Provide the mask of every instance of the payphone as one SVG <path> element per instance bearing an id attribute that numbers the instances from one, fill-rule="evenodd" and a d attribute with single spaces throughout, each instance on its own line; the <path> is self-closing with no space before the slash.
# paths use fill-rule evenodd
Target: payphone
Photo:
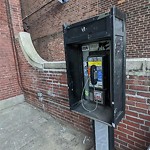
<path id="1" fill-rule="evenodd" d="M 106 57 L 108 57 L 108 55 L 110 48 L 110 42 L 108 41 L 100 41 L 98 42 L 84 44 L 81 46 L 82 50 L 83 59 L 83 63 L 84 81 L 84 86 L 81 97 L 82 103 L 83 108 L 90 112 L 96 110 L 98 104 L 103 105 L 105 105 L 105 97 L 108 97 L 109 95 L 110 94 L 106 92 L 108 88 L 108 87 L 105 83 L 106 79 L 109 75 L 108 74 L 104 75 L 103 75 L 106 69 L 108 69 L 108 65 L 107 67 L 104 61 L 106 61 Z M 84 107 L 84 100 L 90 101 L 91 102 L 95 102 L 95 108 L 92 110 L 87 109 L 85 105 Z"/>
<path id="2" fill-rule="evenodd" d="M 125 14 L 115 7 L 113 7 L 108 13 L 102 14 L 92 18 L 70 25 L 64 25 L 64 39 L 65 53 L 67 73 L 68 85 L 69 99 L 70 109 L 90 118 L 101 122 L 110 126 L 116 126 L 124 115 L 125 111 L 125 64 L 126 66 L 125 57 Z"/>

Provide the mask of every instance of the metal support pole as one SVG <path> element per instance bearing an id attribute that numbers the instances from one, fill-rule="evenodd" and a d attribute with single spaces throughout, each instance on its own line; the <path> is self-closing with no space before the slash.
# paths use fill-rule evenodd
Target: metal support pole
<path id="1" fill-rule="evenodd" d="M 107 125 L 103 123 L 99 122 L 95 120 L 94 122 L 95 132 L 95 150 L 115 150 L 114 147 L 114 128 Z"/>

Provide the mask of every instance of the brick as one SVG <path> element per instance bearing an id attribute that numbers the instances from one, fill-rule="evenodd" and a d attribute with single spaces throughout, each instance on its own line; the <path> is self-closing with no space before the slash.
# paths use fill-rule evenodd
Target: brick
<path id="1" fill-rule="evenodd" d="M 132 95 L 136 95 L 136 92 L 135 91 L 127 90 L 126 91 L 127 96 L 128 94 Z"/>
<path id="2" fill-rule="evenodd" d="M 128 100 L 134 102 L 146 103 L 146 100 L 144 98 L 140 98 L 135 96 L 134 97 L 130 96 L 128 96 Z"/>
<path id="3" fill-rule="evenodd" d="M 116 150 L 117 150 L 117 147 L 119 147 L 119 144 L 115 142 L 115 146 Z"/>
<path id="4" fill-rule="evenodd" d="M 147 110 L 140 108 L 129 106 L 129 110 L 141 113 L 145 113 L 146 115 L 147 111 Z"/>
<path id="5" fill-rule="evenodd" d="M 127 126 L 127 129 L 135 133 L 140 133 L 138 134 L 144 135 L 145 132 L 139 129 L 135 128 L 131 126 Z"/>
<path id="6" fill-rule="evenodd" d="M 147 104 L 137 103 L 136 102 L 136 107 L 137 107 L 148 110 L 148 105 Z"/>
<path id="7" fill-rule="evenodd" d="M 148 110 L 148 115 L 150 115 L 150 110 Z"/>
<path id="8" fill-rule="evenodd" d="M 134 79 L 135 80 L 136 79 L 137 81 L 138 77 L 137 76 L 131 75 L 130 74 L 129 79 Z"/>
<path id="9" fill-rule="evenodd" d="M 133 79 L 131 80 L 126 80 L 126 84 L 134 84 L 135 82 L 135 80 Z"/>
<path id="10" fill-rule="evenodd" d="M 145 125 L 148 126 L 150 126 L 150 121 L 145 121 Z"/>
<path id="11" fill-rule="evenodd" d="M 117 139 L 116 138 L 115 142 L 120 143 L 122 145 L 127 146 L 127 143 L 121 140 Z"/>
<path id="12" fill-rule="evenodd" d="M 124 111 L 126 112 L 126 115 L 135 116 L 133 117 L 138 117 L 138 113 L 137 112 L 133 112 L 128 110 Z"/>
<path id="13" fill-rule="evenodd" d="M 150 115 L 147 115 L 139 114 L 139 118 L 149 121 L 150 121 Z"/>
<path id="14" fill-rule="evenodd" d="M 142 149 L 143 150 L 147 148 L 146 146 L 142 145 L 138 144 L 140 143 L 135 143 L 135 146 Z"/>
<path id="15" fill-rule="evenodd" d="M 119 139 L 125 142 L 133 145 L 134 144 L 134 140 L 131 140 L 122 136 L 119 136 Z"/>
<path id="16" fill-rule="evenodd" d="M 145 135 L 146 136 L 148 140 L 147 140 L 149 143 L 150 139 L 150 133 L 148 132 L 146 132 Z"/>
<path id="17" fill-rule="evenodd" d="M 119 128 L 117 129 L 121 132 L 125 133 L 129 135 L 133 135 L 133 132 L 129 130 L 128 129 L 128 128 L 117 127 Z"/>
<path id="18" fill-rule="evenodd" d="M 137 95 L 149 98 L 150 96 L 150 92 L 146 93 L 147 92 L 137 92 Z"/>
<path id="19" fill-rule="evenodd" d="M 137 138 L 141 139 L 141 140 L 149 142 L 150 141 L 150 137 L 147 137 L 143 135 L 141 135 L 137 133 L 136 133 L 133 135 Z"/>
<path id="20" fill-rule="evenodd" d="M 117 134 L 119 136 L 127 137 L 127 134 L 122 132 L 118 130 L 115 130 L 115 134 Z"/>
<path id="21" fill-rule="evenodd" d="M 124 123 L 133 127 L 139 128 L 139 124 L 137 123 L 132 122 L 127 120 L 123 120 Z"/>
<path id="22" fill-rule="evenodd" d="M 134 80 L 128 80 L 127 79 L 126 84 L 133 85 L 144 85 L 144 83 L 146 82 L 142 81 L 136 79 L 132 79 Z"/>
<path id="23" fill-rule="evenodd" d="M 122 122 L 121 122 L 117 125 L 120 127 L 126 128 L 127 125 Z"/>
<path id="24" fill-rule="evenodd" d="M 140 128 L 145 131 L 149 131 L 149 127 L 147 127 L 143 125 L 142 124 Z"/>
<path id="25" fill-rule="evenodd" d="M 137 137 L 133 137 L 129 135 L 128 138 L 130 140 L 138 143 L 142 145 L 145 145 L 146 142 L 144 140 L 136 138 Z"/>
<path id="26" fill-rule="evenodd" d="M 121 145 L 120 146 L 120 150 L 131 150 L 131 148 Z"/>
<path id="27" fill-rule="evenodd" d="M 138 147 L 134 145 L 129 145 L 128 147 L 132 149 L 130 150 L 144 150 L 140 147 Z"/>
<path id="28" fill-rule="evenodd" d="M 135 86 L 131 85 L 130 87 L 129 85 L 129 89 L 141 91 L 148 91 L 149 90 L 148 86 Z"/>
<path id="29" fill-rule="evenodd" d="M 135 106 L 136 105 L 134 101 L 132 101 L 126 100 L 126 104 L 128 105 Z"/>
<path id="30" fill-rule="evenodd" d="M 126 116 L 126 119 L 130 121 L 137 122 L 135 123 L 143 124 L 145 122 L 143 120 L 129 116 Z"/>

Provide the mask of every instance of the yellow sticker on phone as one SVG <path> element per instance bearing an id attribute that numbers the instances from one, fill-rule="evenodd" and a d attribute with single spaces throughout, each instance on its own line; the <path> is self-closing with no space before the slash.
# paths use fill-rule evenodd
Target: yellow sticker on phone
<path id="1" fill-rule="evenodd" d="M 88 66 L 92 66 L 93 65 L 98 66 L 102 66 L 102 61 L 89 61 L 88 64 Z"/>

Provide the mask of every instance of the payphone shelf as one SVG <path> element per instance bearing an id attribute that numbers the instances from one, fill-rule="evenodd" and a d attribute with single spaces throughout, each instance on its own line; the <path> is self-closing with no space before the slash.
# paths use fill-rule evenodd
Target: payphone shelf
<path id="1" fill-rule="evenodd" d="M 83 108 L 81 103 L 77 104 L 79 105 L 73 106 L 75 107 L 71 110 L 73 111 L 83 115 L 91 119 L 98 120 L 110 126 L 112 126 L 112 117 L 113 119 L 112 114 L 113 114 L 112 112 L 112 108 L 108 106 L 100 105 L 98 105 L 96 110 L 92 112 L 89 112 L 87 111 Z M 84 103 L 88 109 L 89 108 L 91 111 L 95 106 L 95 104 L 91 102 L 92 103 L 90 103 L 86 101 Z"/>

